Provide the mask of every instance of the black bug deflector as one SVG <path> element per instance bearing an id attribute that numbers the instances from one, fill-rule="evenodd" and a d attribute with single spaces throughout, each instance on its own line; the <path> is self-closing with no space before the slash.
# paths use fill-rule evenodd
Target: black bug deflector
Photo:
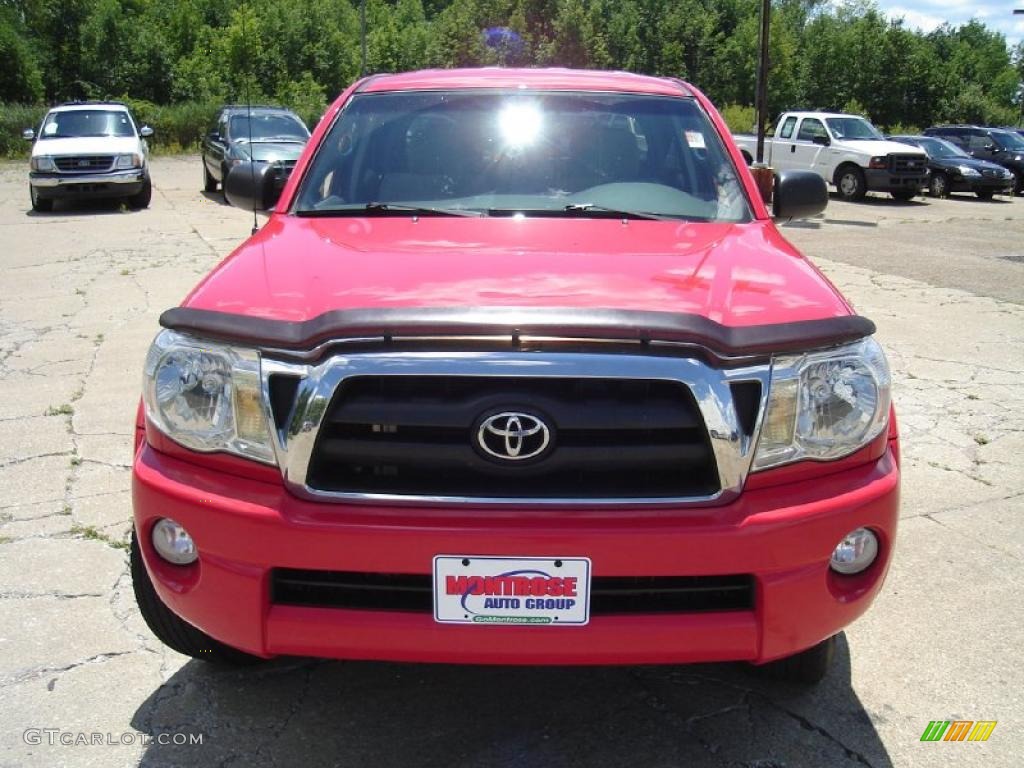
<path id="1" fill-rule="evenodd" d="M 734 357 L 803 351 L 855 341 L 875 333 L 875 323 L 864 317 L 853 315 L 744 327 L 724 326 L 700 315 L 636 310 L 516 307 L 386 308 L 329 311 L 306 321 L 287 321 L 178 306 L 163 313 L 159 319 L 163 327 L 208 338 L 262 348 L 302 351 L 333 340 L 364 339 L 387 341 L 428 337 L 508 337 L 514 341 L 523 336 L 580 340 L 691 344 L 707 348 L 718 355 Z"/>

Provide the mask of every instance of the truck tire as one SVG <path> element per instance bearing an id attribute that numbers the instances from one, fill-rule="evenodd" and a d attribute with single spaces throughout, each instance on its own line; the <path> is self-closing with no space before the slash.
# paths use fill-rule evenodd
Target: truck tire
<path id="1" fill-rule="evenodd" d="M 942 172 L 936 172 L 931 178 L 929 185 L 929 191 L 932 196 L 938 198 L 945 198 L 949 196 L 949 180 L 947 175 Z"/>
<path id="2" fill-rule="evenodd" d="M 903 202 L 908 202 L 919 194 L 917 189 L 897 189 L 899 190 L 894 190 L 890 193 L 894 199 Z"/>
<path id="3" fill-rule="evenodd" d="M 259 658 L 230 647 L 216 640 L 184 621 L 166 607 L 157 594 L 144 564 L 135 532 L 133 530 L 130 548 L 130 568 L 136 601 L 143 619 L 152 632 L 163 644 L 182 654 L 211 663 L 236 666 L 257 663 Z"/>
<path id="4" fill-rule="evenodd" d="M 746 150 L 741 150 L 741 153 L 747 165 L 749 166 L 753 163 L 753 158 Z"/>
<path id="5" fill-rule="evenodd" d="M 204 191 L 209 192 L 213 192 L 217 190 L 218 182 L 211 175 L 207 166 L 206 165 L 205 160 L 203 160 L 203 169 Z"/>
<path id="6" fill-rule="evenodd" d="M 834 183 L 841 197 L 846 200 L 853 201 L 861 201 L 867 193 L 866 181 L 863 172 L 859 167 L 852 165 L 844 165 L 837 170 Z"/>
<path id="7" fill-rule="evenodd" d="M 818 644 L 797 654 L 756 667 L 757 672 L 771 678 L 804 685 L 813 685 L 819 683 L 831 668 L 835 653 L 836 637 L 832 636 Z"/>
<path id="8" fill-rule="evenodd" d="M 975 193 L 979 199 L 984 200 L 992 200 L 995 193 L 995 189 L 980 189 L 975 191 Z"/>
<path id="9" fill-rule="evenodd" d="M 152 193 L 152 187 L 150 179 L 146 178 L 142 189 L 136 194 L 128 198 L 127 204 L 130 209 L 137 210 L 144 209 L 148 207 L 151 201 Z"/>
<path id="10" fill-rule="evenodd" d="M 53 199 L 41 198 L 35 190 L 35 188 L 30 185 L 30 198 L 33 211 L 40 212 L 52 212 L 54 203 Z"/>

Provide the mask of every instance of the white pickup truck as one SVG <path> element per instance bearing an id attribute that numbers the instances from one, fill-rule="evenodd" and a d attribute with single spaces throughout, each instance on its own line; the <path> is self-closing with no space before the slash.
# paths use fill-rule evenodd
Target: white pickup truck
<path id="1" fill-rule="evenodd" d="M 786 112 L 780 117 L 773 138 L 765 138 L 764 158 L 766 163 L 777 170 L 812 170 L 836 187 L 842 198 L 860 201 L 868 191 L 890 192 L 897 200 L 908 200 L 921 193 L 927 185 L 929 175 L 927 154 L 910 145 L 889 141 L 866 119 L 855 115 L 821 112 Z M 749 165 L 756 154 L 756 135 L 735 135 L 734 139 Z"/>

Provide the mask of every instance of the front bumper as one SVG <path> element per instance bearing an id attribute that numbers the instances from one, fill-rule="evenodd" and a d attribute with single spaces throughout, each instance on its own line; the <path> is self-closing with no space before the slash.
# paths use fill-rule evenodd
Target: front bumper
<path id="1" fill-rule="evenodd" d="M 671 663 L 742 660 L 764 662 L 800 651 L 841 630 L 865 611 L 881 587 L 888 566 L 897 524 L 899 474 L 896 442 L 882 440 L 871 462 L 813 479 L 747 490 L 734 503 L 719 507 L 623 512 L 542 509 L 426 509 L 328 504 L 298 499 L 276 483 L 235 476 L 157 451 L 142 439 L 133 467 L 134 517 L 144 560 L 160 598 L 178 615 L 224 643 L 260 656 L 299 655 L 339 658 L 429 662 L 525 664 L 604 664 Z M 437 553 L 521 556 L 586 556 L 592 560 L 594 576 L 640 576 L 753 574 L 756 594 L 754 610 L 644 615 L 596 616 L 584 627 L 438 625 L 430 614 L 276 605 L 270 599 L 271 568 L 427 574 Z M 845 533 L 862 525 L 874 529 L 880 540 L 880 558 L 864 574 L 841 578 L 827 568 L 832 549 Z M 161 517 L 172 517 L 188 529 L 197 543 L 200 561 L 184 568 L 159 560 L 150 542 L 151 526 Z"/>
<path id="2" fill-rule="evenodd" d="M 90 174 L 30 173 L 30 184 L 39 198 L 44 199 L 102 197 L 131 197 L 141 192 L 149 173 L 145 168 L 111 172 Z"/>
<path id="3" fill-rule="evenodd" d="M 868 169 L 864 171 L 868 191 L 890 192 L 898 190 L 913 189 L 921 191 L 927 186 L 929 177 L 928 172 L 920 174 L 895 174 L 885 169 Z"/>
<path id="4" fill-rule="evenodd" d="M 960 176 L 950 181 L 950 192 L 973 192 L 989 190 L 993 190 L 995 194 L 1002 194 L 1013 195 L 1013 179 L 978 177 L 966 177 Z"/>

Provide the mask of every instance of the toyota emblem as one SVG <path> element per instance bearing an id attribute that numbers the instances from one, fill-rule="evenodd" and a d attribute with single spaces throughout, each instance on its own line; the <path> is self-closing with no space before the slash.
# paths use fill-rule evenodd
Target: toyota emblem
<path id="1" fill-rule="evenodd" d="M 551 431 L 545 422 L 539 417 L 529 413 L 508 411 L 497 413 L 486 418 L 480 423 L 476 437 L 477 444 L 484 453 L 495 458 L 508 461 L 519 461 L 537 457 L 547 449 L 551 440 Z"/>

